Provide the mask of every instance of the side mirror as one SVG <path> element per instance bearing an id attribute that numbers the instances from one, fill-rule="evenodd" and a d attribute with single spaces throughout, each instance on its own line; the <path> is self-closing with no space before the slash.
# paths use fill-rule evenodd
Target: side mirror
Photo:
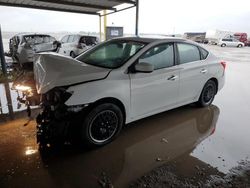
<path id="1" fill-rule="evenodd" d="M 153 65 L 148 63 L 142 62 L 143 63 L 139 63 L 135 65 L 135 71 L 137 72 L 150 73 L 154 71 L 154 66 Z"/>

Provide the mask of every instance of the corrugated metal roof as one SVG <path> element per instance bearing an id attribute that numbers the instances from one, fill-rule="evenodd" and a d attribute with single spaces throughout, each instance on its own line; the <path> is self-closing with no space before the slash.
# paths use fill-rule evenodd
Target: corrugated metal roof
<path id="1" fill-rule="evenodd" d="M 7 6 L 17 7 L 30 8 L 47 10 L 60 11 L 78 13 L 90 14 L 99 15 L 99 12 L 103 10 L 109 10 L 116 11 L 116 6 L 126 3 L 133 4 L 135 4 L 135 0 L 0 0 L 0 5 Z"/>

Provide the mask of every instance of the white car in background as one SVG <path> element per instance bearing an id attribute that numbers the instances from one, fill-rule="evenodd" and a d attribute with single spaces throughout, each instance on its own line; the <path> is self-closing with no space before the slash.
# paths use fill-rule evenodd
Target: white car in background
<path id="1" fill-rule="evenodd" d="M 220 39 L 218 45 L 222 47 L 227 47 L 225 46 L 234 47 L 244 47 L 244 43 L 243 43 L 236 39 L 232 38 L 223 38 L 225 39 Z"/>
<path id="2" fill-rule="evenodd" d="M 61 46 L 58 53 L 62 54 L 63 55 L 70 56 L 73 58 L 77 56 L 88 49 L 92 47 L 98 43 L 98 38 L 94 36 L 88 36 L 77 34 L 73 34 L 75 35 L 65 35 L 61 40 Z"/>
<path id="3" fill-rule="evenodd" d="M 158 113 L 192 103 L 196 103 L 203 107 L 208 106 L 212 103 L 217 92 L 223 87 L 225 79 L 225 70 L 226 64 L 218 58 L 198 44 L 184 39 L 172 38 L 161 39 L 149 38 L 130 37 L 128 38 L 118 38 L 110 40 L 100 44 L 84 53 L 74 59 L 56 54 L 52 54 L 46 53 L 37 55 L 34 70 L 37 90 L 42 96 L 43 112 L 37 117 L 38 129 L 37 136 L 39 144 L 46 144 L 58 138 L 69 138 L 74 131 L 86 143 L 92 146 L 102 146 L 112 141 L 119 133 L 123 125 Z"/>
<path id="4" fill-rule="evenodd" d="M 34 54 L 37 53 L 43 52 L 47 52 L 51 51 L 52 52 L 56 52 L 58 48 L 58 41 L 53 37 L 49 35 L 43 34 L 39 34 L 35 33 L 35 34 L 26 33 L 24 34 L 18 34 L 14 36 L 10 39 L 9 46 L 9 56 L 11 56 L 14 61 L 18 63 L 22 66 L 33 62 Z"/>

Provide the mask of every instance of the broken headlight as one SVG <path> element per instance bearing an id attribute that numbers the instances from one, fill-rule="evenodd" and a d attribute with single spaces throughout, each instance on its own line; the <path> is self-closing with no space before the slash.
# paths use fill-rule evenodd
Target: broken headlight
<path id="1" fill-rule="evenodd" d="M 26 96 L 28 97 L 32 97 L 33 96 L 33 92 L 31 87 L 26 85 L 16 84 L 18 85 L 13 85 L 13 89 L 17 91 L 19 91 L 25 93 Z"/>
<path id="2" fill-rule="evenodd" d="M 55 88 L 46 93 L 42 96 L 42 103 L 46 106 L 51 106 L 51 105 L 55 106 L 59 104 L 63 104 L 71 97 L 73 93 L 71 92 L 67 92 L 65 88 L 61 88 L 61 87 L 59 88 Z"/>

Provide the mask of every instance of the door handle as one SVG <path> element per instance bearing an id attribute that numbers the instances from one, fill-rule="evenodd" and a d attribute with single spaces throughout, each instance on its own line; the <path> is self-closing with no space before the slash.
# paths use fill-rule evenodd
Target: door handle
<path id="1" fill-rule="evenodd" d="M 207 73 L 207 70 L 205 69 L 203 69 L 199 72 L 204 74 Z"/>
<path id="2" fill-rule="evenodd" d="M 173 75 L 169 77 L 168 80 L 173 81 L 174 81 L 179 77 L 175 75 Z"/>

